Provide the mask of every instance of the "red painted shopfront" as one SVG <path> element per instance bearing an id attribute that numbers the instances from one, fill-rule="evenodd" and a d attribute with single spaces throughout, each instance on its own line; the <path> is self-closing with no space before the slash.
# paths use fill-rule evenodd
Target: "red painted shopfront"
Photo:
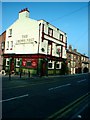
<path id="1" fill-rule="evenodd" d="M 38 60 L 36 59 L 24 58 L 22 58 L 22 67 L 33 68 L 37 68 Z"/>

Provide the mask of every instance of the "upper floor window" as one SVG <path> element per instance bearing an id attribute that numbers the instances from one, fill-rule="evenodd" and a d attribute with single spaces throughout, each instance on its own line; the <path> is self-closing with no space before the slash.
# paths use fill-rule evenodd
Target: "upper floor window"
<path id="1" fill-rule="evenodd" d="M 71 54 L 71 58 L 73 61 L 73 54 Z"/>
<path id="2" fill-rule="evenodd" d="M 9 29 L 9 37 L 13 36 L 12 35 L 12 29 Z"/>
<path id="3" fill-rule="evenodd" d="M 39 32 L 41 29 L 41 22 L 39 25 Z"/>
<path id="4" fill-rule="evenodd" d="M 71 54 L 70 55 L 69 53 L 68 58 L 71 58 Z"/>
<path id="5" fill-rule="evenodd" d="M 49 28 L 48 28 L 48 34 L 49 36 L 53 36 L 53 29 Z"/>
<path id="6" fill-rule="evenodd" d="M 66 38 L 66 44 L 67 42 L 67 36 Z"/>
<path id="7" fill-rule="evenodd" d="M 13 47 L 13 41 L 11 41 L 11 49 L 10 47 L 11 51 Z"/>
<path id="8" fill-rule="evenodd" d="M 9 48 L 9 41 L 7 41 L 7 51 Z"/>
<path id="9" fill-rule="evenodd" d="M 44 24 L 42 24 L 42 43 L 44 39 Z"/>
<path id="10" fill-rule="evenodd" d="M 76 59 L 76 56 L 74 54 L 74 59 Z"/>
<path id="11" fill-rule="evenodd" d="M 56 49 L 56 53 L 60 56 L 58 57 L 62 57 L 62 46 L 57 46 Z"/>
<path id="12" fill-rule="evenodd" d="M 52 55 L 52 42 L 50 41 L 48 41 L 48 45 L 47 54 Z"/>
<path id="13" fill-rule="evenodd" d="M 64 41 L 63 40 L 63 36 L 64 35 L 60 34 L 60 40 Z"/>
<path id="14" fill-rule="evenodd" d="M 44 24 L 42 24 L 42 32 L 44 32 Z"/>
<path id="15" fill-rule="evenodd" d="M 1 45 L 2 50 L 4 50 L 5 46 L 5 42 L 2 42 Z"/>

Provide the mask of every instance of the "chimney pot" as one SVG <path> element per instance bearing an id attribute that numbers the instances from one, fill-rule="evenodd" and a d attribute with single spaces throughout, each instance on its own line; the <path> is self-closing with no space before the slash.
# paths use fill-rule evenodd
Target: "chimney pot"
<path id="1" fill-rule="evenodd" d="M 73 46 L 69 45 L 69 50 L 72 51 L 72 47 Z"/>
<path id="2" fill-rule="evenodd" d="M 74 49 L 74 52 L 77 52 L 77 49 Z"/>

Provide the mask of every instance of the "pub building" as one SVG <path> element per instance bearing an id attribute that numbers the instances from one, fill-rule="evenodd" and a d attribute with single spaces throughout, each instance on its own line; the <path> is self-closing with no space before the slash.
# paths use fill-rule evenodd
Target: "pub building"
<path id="1" fill-rule="evenodd" d="M 66 33 L 60 30 L 48 22 L 44 20 L 35 20 L 30 18 L 30 13 L 28 9 L 26 8 L 19 12 L 19 16 L 17 20 L 6 30 L 5 51 L 4 53 L 5 69 L 8 73 L 9 70 L 11 73 L 15 73 L 17 74 L 21 72 L 23 73 L 21 74 L 26 74 L 30 71 L 30 75 L 34 76 L 35 75 L 41 75 L 43 76 L 48 75 L 52 75 L 61 74 L 62 68 L 62 63 L 66 61 L 66 55 L 67 41 L 67 37 Z"/>

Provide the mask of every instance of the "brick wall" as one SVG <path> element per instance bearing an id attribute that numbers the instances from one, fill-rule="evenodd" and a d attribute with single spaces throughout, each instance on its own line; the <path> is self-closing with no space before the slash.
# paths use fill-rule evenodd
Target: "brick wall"
<path id="1" fill-rule="evenodd" d="M 0 70 L 2 70 L 3 60 L 3 56 L 2 56 L 4 53 L 4 49 L 2 49 L 2 42 L 4 44 L 6 37 L 6 31 L 4 32 L 0 35 Z"/>

